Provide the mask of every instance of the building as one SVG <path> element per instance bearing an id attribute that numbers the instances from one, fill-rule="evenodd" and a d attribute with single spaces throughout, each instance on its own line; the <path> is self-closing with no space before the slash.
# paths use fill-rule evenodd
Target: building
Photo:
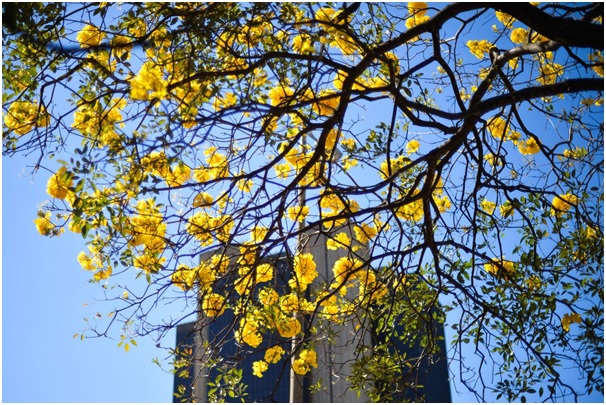
<path id="1" fill-rule="evenodd" d="M 222 345 L 220 356 L 233 362 L 232 370 L 241 370 L 241 384 L 247 386 L 245 402 L 368 402 L 369 398 L 348 389 L 348 384 L 345 377 L 352 374 L 350 367 L 356 355 L 351 348 L 363 338 L 366 346 L 372 346 L 382 337 L 369 334 L 360 335 L 352 324 L 331 326 L 333 339 L 318 343 L 314 346 L 320 366 L 303 377 L 290 372 L 290 363 L 283 359 L 277 364 L 272 364 L 261 379 L 252 375 L 253 362 L 263 359 L 264 351 L 256 351 L 240 347 L 233 339 L 234 314 L 228 310 L 207 327 L 196 329 L 196 321 L 177 326 L 176 348 L 189 350 L 188 354 L 201 353 L 204 342 L 224 339 L 227 343 Z M 387 387 L 394 391 L 390 401 L 437 402 L 451 402 L 445 346 L 444 339 L 438 342 L 442 359 L 435 358 L 430 368 L 427 358 L 414 377 L 417 384 L 424 388 L 416 390 L 399 390 L 395 387 Z M 175 375 L 174 392 L 182 395 L 174 397 L 174 402 L 189 400 L 205 402 L 212 396 L 215 382 L 219 375 L 215 368 L 207 369 L 195 361 L 190 364 L 186 376 Z M 340 251 L 326 249 L 326 238 L 322 233 L 310 234 L 302 250 L 312 253 L 316 261 L 318 274 L 328 279 L 334 263 L 341 257 Z M 396 342 L 389 348 L 395 353 L 411 358 L 419 358 L 420 347 L 406 347 L 400 342 Z M 281 280 L 279 274 L 285 274 L 290 266 L 285 257 L 271 257 L 276 268 L 276 283 L 286 286 L 286 280 Z M 309 388 L 321 380 L 325 389 L 311 392 Z M 235 398 L 225 397 L 227 402 L 242 402 L 236 393 Z M 443 325 L 437 325 L 437 334 L 443 336 Z M 263 342 L 271 342 L 271 335 Z"/>

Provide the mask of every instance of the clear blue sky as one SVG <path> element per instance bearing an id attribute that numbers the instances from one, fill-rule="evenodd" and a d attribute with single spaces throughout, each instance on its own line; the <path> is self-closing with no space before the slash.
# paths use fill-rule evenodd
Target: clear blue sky
<path id="1" fill-rule="evenodd" d="M 117 341 L 103 338 L 80 341 L 71 337 L 86 327 L 83 317 L 91 318 L 98 312 L 106 314 L 112 310 L 109 304 L 95 301 L 101 294 L 100 287 L 87 283 L 91 273 L 83 271 L 76 259 L 77 254 L 84 249 L 83 238 L 68 231 L 56 239 L 39 236 L 32 221 L 36 215 L 37 205 L 48 198 L 45 192 L 48 175 L 42 172 L 33 178 L 27 175 L 20 177 L 27 164 L 34 162 L 35 158 L 25 160 L 21 157 L 11 159 L 2 157 L 2 402 L 171 402 L 173 376 L 152 363 L 152 358 L 166 356 L 166 352 L 156 348 L 151 339 L 138 339 L 138 346 L 127 352 L 117 347 Z M 168 338 L 174 340 L 174 332 Z"/>

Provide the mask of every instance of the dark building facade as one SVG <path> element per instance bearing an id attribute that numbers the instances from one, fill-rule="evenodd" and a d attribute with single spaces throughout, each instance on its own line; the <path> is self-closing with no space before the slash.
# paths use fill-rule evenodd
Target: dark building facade
<path id="1" fill-rule="evenodd" d="M 178 350 L 189 349 L 190 355 L 197 356 L 210 348 L 203 349 L 205 342 L 223 341 L 218 353 L 213 352 L 213 357 L 224 359 L 228 371 L 241 372 L 241 384 L 246 386 L 247 397 L 223 397 L 228 402 L 295 402 L 369 402 L 369 397 L 363 393 L 358 397 L 357 393 L 348 389 L 346 378 L 351 372 L 350 366 L 357 357 L 353 349 L 359 342 L 371 347 L 378 341 L 385 341 L 386 337 L 365 333 L 363 338 L 355 330 L 352 324 L 331 326 L 336 337 L 332 343 L 322 342 L 315 345 L 319 366 L 303 377 L 297 376 L 291 381 L 290 362 L 284 358 L 277 364 L 271 364 L 261 379 L 252 374 L 253 362 L 263 360 L 264 350 L 252 350 L 237 344 L 233 337 L 235 322 L 233 313 L 227 309 L 224 313 L 207 326 L 197 327 L 196 321 L 177 326 L 176 346 Z M 434 355 L 431 365 L 418 346 L 409 347 L 397 339 L 390 340 L 389 351 L 407 359 L 424 358 L 418 370 L 401 370 L 402 378 L 412 378 L 420 388 L 416 390 L 405 389 L 406 381 L 385 387 L 390 393 L 390 402 L 425 402 L 440 403 L 451 402 L 449 379 L 443 325 L 435 325 L 436 336 L 442 337 L 437 343 L 441 355 Z M 216 368 L 206 368 L 192 361 L 186 376 L 175 375 L 174 386 L 174 402 L 194 401 L 207 402 L 212 397 L 215 380 L 220 376 Z M 316 261 L 318 274 L 328 280 L 334 263 L 342 256 L 336 251 L 326 249 L 326 237 L 320 234 L 309 239 L 304 250 L 312 253 Z M 277 270 L 274 283 L 278 291 L 287 286 L 287 280 L 280 278 L 289 273 L 290 266 L 286 258 L 274 257 L 272 262 Z M 310 392 L 309 387 L 320 380 L 327 389 Z M 263 345 L 272 344 L 272 336 L 264 336 Z M 297 395 L 291 392 L 291 384 L 295 384 Z"/>

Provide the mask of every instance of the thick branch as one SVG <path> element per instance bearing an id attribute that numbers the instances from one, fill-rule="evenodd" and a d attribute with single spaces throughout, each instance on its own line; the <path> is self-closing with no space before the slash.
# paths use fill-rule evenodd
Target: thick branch
<path id="1" fill-rule="evenodd" d="M 487 4 L 493 9 L 507 13 L 536 31 L 542 35 L 565 46 L 585 48 L 604 49 L 604 29 L 603 25 L 569 18 L 555 17 L 546 13 L 538 8 L 527 3 L 500 2 Z"/>

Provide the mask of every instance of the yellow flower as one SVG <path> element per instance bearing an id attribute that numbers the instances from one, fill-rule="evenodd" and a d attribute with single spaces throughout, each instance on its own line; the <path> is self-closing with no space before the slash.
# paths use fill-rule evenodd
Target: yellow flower
<path id="1" fill-rule="evenodd" d="M 217 111 L 231 107 L 237 104 L 238 98 L 237 100 L 237 95 L 234 93 L 228 92 L 230 93 L 226 93 L 223 97 L 219 96 L 215 97 L 215 100 L 213 104 L 213 108 Z"/>
<path id="2" fill-rule="evenodd" d="M 439 212 L 443 213 L 447 211 L 451 208 L 451 202 L 448 196 L 446 195 L 442 195 L 444 196 L 433 196 L 433 199 L 438 208 Z"/>
<path id="3" fill-rule="evenodd" d="M 354 226 L 354 231 L 356 240 L 363 244 L 367 243 L 377 235 L 377 231 L 375 226 L 367 224 L 363 224 L 360 226 Z"/>
<path id="4" fill-rule="evenodd" d="M 427 7 L 428 7 L 426 2 L 408 2 L 407 8 L 409 13 L 412 14 L 416 14 L 420 16 L 426 15 L 427 11 Z"/>
<path id="5" fill-rule="evenodd" d="M 311 41 L 311 35 L 304 33 L 295 36 L 292 41 L 292 46 L 294 51 L 301 54 L 306 54 L 313 53 L 314 49 L 313 45 Z"/>
<path id="6" fill-rule="evenodd" d="M 542 283 L 539 277 L 535 275 L 533 275 L 525 280 L 525 284 L 527 285 L 528 289 L 532 291 L 536 290 L 540 288 Z"/>
<path id="7" fill-rule="evenodd" d="M 597 75 L 601 77 L 604 77 L 604 60 L 602 52 L 603 51 L 597 50 L 590 54 L 589 55 L 589 60 L 595 65 L 591 67 Z"/>
<path id="8" fill-rule="evenodd" d="M 147 274 L 156 273 L 162 268 L 164 263 L 166 262 L 166 258 L 162 257 L 156 257 L 151 255 L 145 254 L 146 255 L 139 256 L 134 258 L 133 265 L 138 268 L 142 270 Z"/>
<path id="9" fill-rule="evenodd" d="M 101 32 L 98 28 L 92 25 L 88 24 L 77 34 L 76 40 L 80 43 L 81 48 L 87 48 L 100 45 L 102 41 L 105 37 L 105 33 Z"/>
<path id="10" fill-rule="evenodd" d="M 310 253 L 300 253 L 294 256 L 294 271 L 296 278 L 296 282 L 301 290 L 305 288 L 314 281 L 318 274 L 316 270 L 316 264 L 313 255 Z"/>
<path id="11" fill-rule="evenodd" d="M 265 361 L 261 360 L 254 362 L 252 367 L 253 369 L 253 375 L 257 376 L 257 377 L 261 378 L 263 377 L 263 373 L 268 369 L 268 365 Z"/>
<path id="12" fill-rule="evenodd" d="M 504 218 L 506 218 L 510 216 L 513 216 L 514 212 L 514 208 L 513 204 L 509 201 L 504 202 L 500 207 L 500 215 Z"/>
<path id="13" fill-rule="evenodd" d="M 171 277 L 171 282 L 183 290 L 186 291 L 192 288 L 195 282 L 196 276 L 196 272 L 188 266 L 184 265 L 179 265 Z"/>
<path id="14" fill-rule="evenodd" d="M 471 53 L 479 59 L 484 59 L 484 54 L 489 52 L 491 48 L 495 45 L 486 40 L 469 40 L 467 43 Z"/>
<path id="15" fill-rule="evenodd" d="M 283 179 L 287 179 L 290 175 L 291 167 L 288 163 L 284 163 L 282 164 L 278 164 L 275 166 L 275 170 L 278 177 Z"/>
<path id="16" fill-rule="evenodd" d="M 94 258 L 89 256 L 84 252 L 80 252 L 77 258 L 78 261 L 84 270 L 90 271 L 94 270 L 98 267 L 97 263 L 94 259 Z"/>
<path id="17" fill-rule="evenodd" d="M 14 101 L 11 105 L 7 113 L 3 118 L 4 125 L 18 135 L 23 135 L 29 132 L 36 126 L 41 127 L 48 126 L 50 122 L 50 118 L 44 107 L 41 107 L 34 103 L 23 101 Z"/>
<path id="18" fill-rule="evenodd" d="M 269 90 L 268 95 L 270 99 L 273 106 L 276 106 L 283 103 L 286 99 L 287 100 L 294 95 L 294 90 L 288 86 L 284 86 L 278 85 Z"/>
<path id="19" fill-rule="evenodd" d="M 493 214 L 496 207 L 496 203 L 490 201 L 485 199 L 483 199 L 480 205 L 481 205 L 482 210 L 486 212 L 488 215 L 492 215 Z"/>
<path id="20" fill-rule="evenodd" d="M 520 152 L 521 153 L 525 155 L 530 155 L 538 153 L 540 151 L 540 147 L 535 138 L 530 138 L 525 141 L 519 142 L 517 145 Z"/>
<path id="21" fill-rule="evenodd" d="M 132 50 L 133 44 L 130 38 L 126 36 L 122 35 L 117 35 L 112 39 L 111 43 L 114 53 L 120 58 L 130 59 L 129 53 Z"/>
<path id="22" fill-rule="evenodd" d="M 55 174 L 50 177 L 47 183 L 47 187 L 46 192 L 52 197 L 60 199 L 65 199 L 69 192 L 70 192 L 68 188 L 72 186 L 72 176 L 70 172 L 67 172 L 67 168 L 63 165 Z"/>
<path id="23" fill-rule="evenodd" d="M 205 207 L 211 206 L 214 200 L 212 196 L 209 193 L 205 192 L 200 192 L 194 199 L 193 206 L 194 208 Z"/>
<path id="24" fill-rule="evenodd" d="M 334 274 L 336 283 L 341 284 L 347 280 L 351 278 L 355 277 L 356 272 L 362 269 L 363 263 L 359 259 L 347 257 L 343 257 L 336 261 L 333 267 L 333 274 Z"/>
<path id="25" fill-rule="evenodd" d="M 380 176 L 384 179 L 386 179 L 401 169 L 410 162 L 409 158 L 402 155 L 395 158 L 389 159 L 382 162 L 380 168 Z"/>
<path id="26" fill-rule="evenodd" d="M 285 338 L 291 338 L 295 336 L 301 332 L 301 325 L 299 321 L 295 318 L 289 318 L 284 320 L 277 321 L 276 327 L 280 335 Z"/>
<path id="27" fill-rule="evenodd" d="M 268 263 L 264 263 L 256 267 L 256 281 L 258 282 L 262 282 L 271 281 L 273 278 L 274 271 L 274 267 Z"/>
<path id="28" fill-rule="evenodd" d="M 280 346 L 276 346 L 268 349 L 267 350 L 265 354 L 264 359 L 267 363 L 270 363 L 275 364 L 279 362 L 282 356 L 285 352 Z"/>
<path id="29" fill-rule="evenodd" d="M 495 156 L 491 153 L 488 153 L 483 157 L 485 161 L 489 163 L 489 165 L 495 167 L 495 166 L 498 167 L 503 165 L 502 159 L 497 156 Z"/>
<path id="30" fill-rule="evenodd" d="M 254 348 L 259 346 L 263 339 L 261 335 L 258 331 L 259 326 L 258 322 L 248 318 L 240 320 L 240 329 L 235 332 L 235 337 L 238 342 L 243 342 Z"/>
<path id="31" fill-rule="evenodd" d="M 583 322 L 581 316 L 577 313 L 572 313 L 570 314 L 565 314 L 562 318 L 561 322 L 562 326 L 562 329 L 567 333 L 570 329 L 570 325 L 573 323 L 579 323 Z"/>
<path id="32" fill-rule="evenodd" d="M 251 239 L 255 242 L 261 242 L 266 237 L 268 230 L 266 227 L 257 225 L 256 224 L 251 231 Z"/>
<path id="33" fill-rule="evenodd" d="M 111 276 L 112 272 L 112 268 L 113 267 L 109 266 L 105 269 L 100 270 L 93 275 L 94 280 L 97 281 L 98 281 L 109 278 Z"/>
<path id="34" fill-rule="evenodd" d="M 218 294 L 214 293 L 210 293 L 204 295 L 202 302 L 202 311 L 204 311 L 207 316 L 213 318 L 221 315 L 225 310 L 225 298 Z"/>
<path id="35" fill-rule="evenodd" d="M 577 205 L 578 201 L 578 197 L 571 193 L 566 193 L 566 194 L 554 197 L 552 201 L 551 216 L 561 216 L 565 212 L 569 210 L 573 205 Z"/>
<path id="36" fill-rule="evenodd" d="M 344 232 L 341 232 L 336 235 L 334 239 L 332 238 L 328 239 L 327 242 L 327 248 L 330 250 L 336 250 L 339 248 L 345 248 L 351 245 L 351 241 L 348 235 Z"/>
<path id="37" fill-rule="evenodd" d="M 420 145 L 419 141 L 415 140 L 411 140 L 411 141 L 407 143 L 406 147 L 406 151 L 409 155 L 418 151 Z"/>
<path id="38" fill-rule="evenodd" d="M 281 311 L 286 312 L 284 313 L 298 312 L 300 308 L 299 304 L 299 300 L 296 294 L 290 293 L 280 298 L 280 307 Z"/>
<path id="39" fill-rule="evenodd" d="M 496 11 L 495 13 L 498 20 L 504 24 L 506 28 L 511 28 L 513 24 L 516 20 L 513 17 L 506 13 L 500 11 Z"/>
<path id="40" fill-rule="evenodd" d="M 507 260 L 493 258 L 489 263 L 484 264 L 485 271 L 496 276 L 500 274 L 505 278 L 511 275 L 515 272 L 515 263 Z"/>
<path id="41" fill-rule="evenodd" d="M 564 72 L 564 69 L 562 65 L 555 63 L 547 62 L 540 65 L 539 68 L 540 76 L 536 80 L 540 83 L 544 85 L 555 84 L 557 77 L 561 76 Z"/>
<path id="42" fill-rule="evenodd" d="M 310 371 L 312 367 L 316 368 L 318 367 L 317 360 L 317 355 L 314 350 L 306 349 L 301 352 L 298 359 L 293 362 L 293 367 L 294 371 L 298 374 L 303 375 Z"/>
<path id="43" fill-rule="evenodd" d="M 336 93 L 331 90 L 323 90 L 317 95 L 318 101 L 313 104 L 313 111 L 319 115 L 325 116 L 329 116 L 334 114 L 339 105 L 340 101 L 340 97 L 337 95 L 332 95 Z"/>
<path id="44" fill-rule="evenodd" d="M 265 306 L 270 306 L 274 305 L 279 301 L 279 297 L 277 293 L 273 288 L 267 287 L 262 289 L 259 293 L 259 302 Z"/>
<path id="45" fill-rule="evenodd" d="M 294 221 L 303 222 L 307 216 L 309 212 L 309 207 L 307 206 L 296 206 L 294 207 L 289 207 L 287 211 L 288 215 L 289 218 Z"/>
<path id="46" fill-rule="evenodd" d="M 165 173 L 164 177 L 168 187 L 177 187 L 182 185 L 186 183 L 191 177 L 191 170 L 188 166 L 181 162 L 174 168 L 170 168 Z"/>
<path id="47" fill-rule="evenodd" d="M 44 236 L 48 236 L 51 234 L 55 234 L 54 230 L 56 225 L 50 221 L 51 215 L 50 211 L 48 211 L 43 214 L 38 212 L 38 218 L 34 219 L 34 223 L 39 234 Z M 58 232 L 57 235 L 62 232 Z"/>
<path id="48" fill-rule="evenodd" d="M 492 117 L 487 123 L 486 127 L 493 137 L 500 140 L 508 139 L 508 135 L 510 131 L 507 121 L 501 117 L 497 116 L 498 117 Z"/>
<path id="49" fill-rule="evenodd" d="M 522 28 L 516 28 L 511 31 L 510 38 L 513 43 L 523 43 L 527 42 L 528 38 L 528 32 L 526 29 Z"/>
<path id="50" fill-rule="evenodd" d="M 240 179 L 237 183 L 237 185 L 238 189 L 245 193 L 249 193 L 254 185 L 254 183 L 252 179 Z"/>
<path id="51" fill-rule="evenodd" d="M 138 74 L 130 80 L 131 87 L 131 91 L 130 95 L 133 100 L 150 100 L 156 98 L 161 100 L 166 98 L 168 95 L 167 89 L 168 85 L 167 81 L 163 79 L 163 75 L 161 67 L 150 62 L 145 62 L 141 68 Z"/>

